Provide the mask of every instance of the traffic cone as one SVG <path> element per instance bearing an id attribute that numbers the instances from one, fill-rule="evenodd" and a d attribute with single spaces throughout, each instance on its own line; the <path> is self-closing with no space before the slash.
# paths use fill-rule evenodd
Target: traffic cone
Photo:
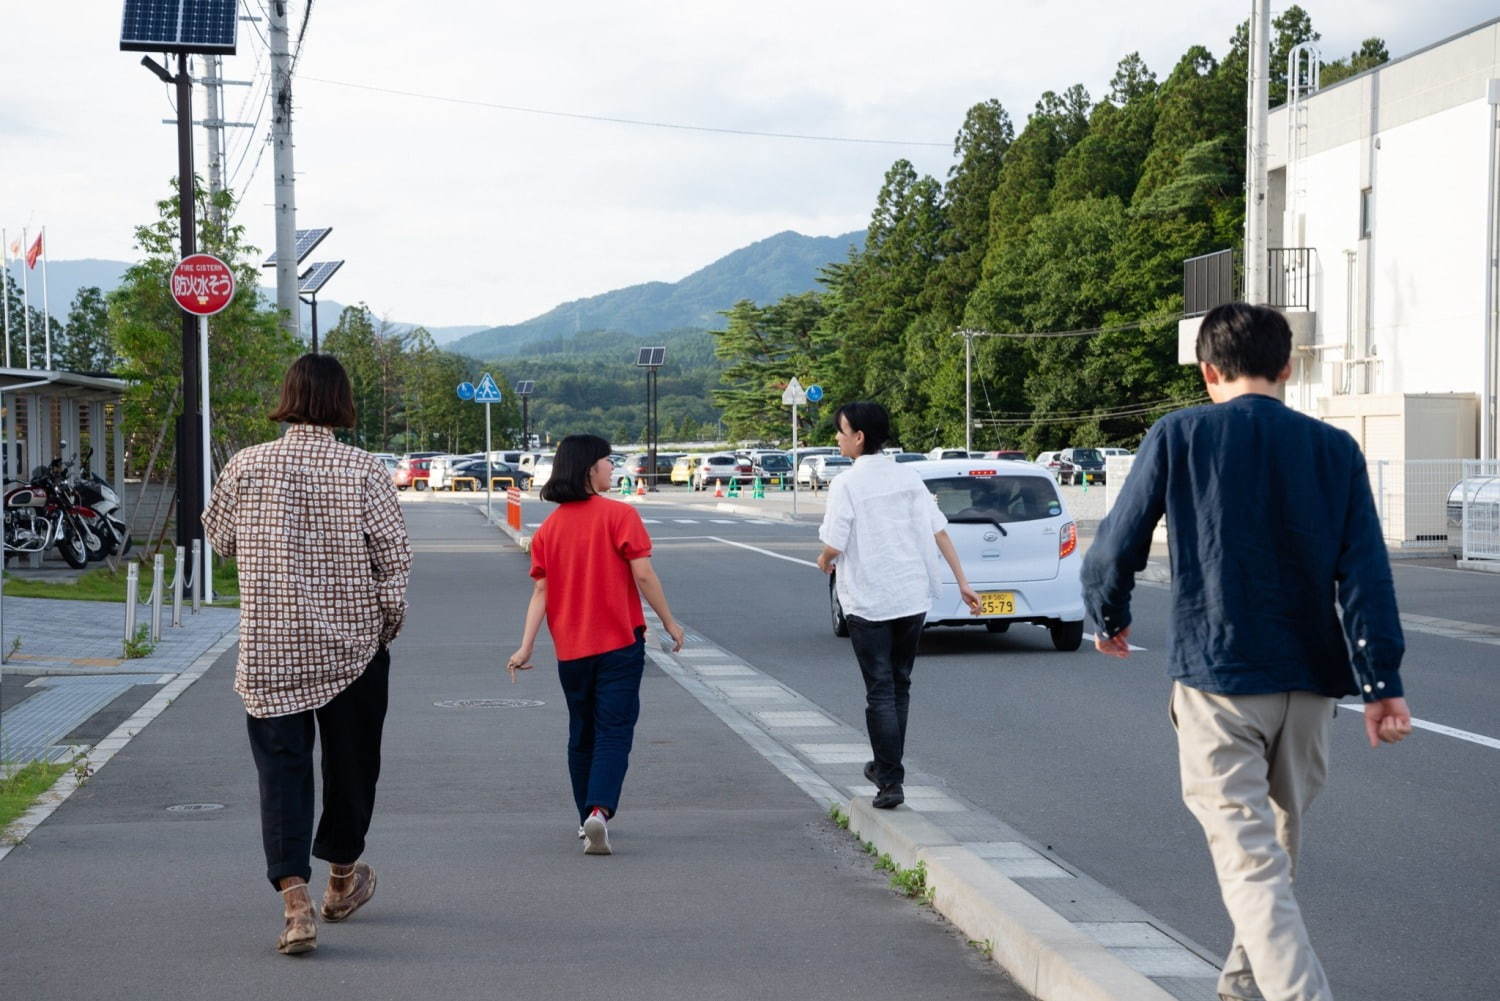
<path id="1" fill-rule="evenodd" d="M 732 499 L 738 499 L 741 495 L 739 481 L 737 478 L 731 479 L 729 488 L 728 497 Z"/>
<path id="2" fill-rule="evenodd" d="M 765 496 L 764 485 L 760 476 L 754 477 L 753 486 L 752 499 L 764 499 Z"/>
<path id="3" fill-rule="evenodd" d="M 716 487 L 714 495 L 715 498 L 723 498 L 726 496 L 722 480 L 716 480 Z"/>
<path id="4" fill-rule="evenodd" d="M 644 478 L 642 478 L 637 480 L 635 492 L 635 496 L 645 496 L 647 492 Z"/>

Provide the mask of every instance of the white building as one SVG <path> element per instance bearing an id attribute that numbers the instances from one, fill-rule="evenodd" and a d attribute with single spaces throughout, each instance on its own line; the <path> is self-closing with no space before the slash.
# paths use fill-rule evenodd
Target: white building
<path id="1" fill-rule="evenodd" d="M 1500 220 L 1500 23 L 1498 19 L 1323 89 L 1294 87 L 1287 104 L 1271 111 L 1269 134 L 1269 235 L 1272 304 L 1285 309 L 1296 334 L 1292 379 L 1285 392 L 1288 404 L 1351 430 L 1374 461 L 1496 456 L 1497 302 L 1496 258 Z M 1179 358 L 1190 363 L 1197 319 L 1182 323 Z M 1200 275 L 1197 302 L 1200 312 L 1219 295 Z M 1203 259 L 1214 281 L 1234 270 L 1224 261 Z M 1187 262 L 1188 314 L 1194 313 L 1194 262 Z"/>

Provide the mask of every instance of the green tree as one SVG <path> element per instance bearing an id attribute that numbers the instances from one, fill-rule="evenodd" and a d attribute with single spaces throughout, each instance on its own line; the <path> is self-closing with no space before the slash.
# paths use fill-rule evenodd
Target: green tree
<path id="1" fill-rule="evenodd" d="M 114 366 L 116 358 L 109 334 L 107 309 L 103 293 L 98 287 L 89 286 L 78 289 L 71 304 L 66 325 L 66 335 L 61 350 L 54 350 L 55 364 L 62 369 L 77 372 L 102 372 L 110 370 Z"/>
<path id="2" fill-rule="evenodd" d="M 1347 78 L 1386 63 L 1389 59 L 1389 53 L 1383 40 L 1377 37 L 1372 37 L 1364 40 L 1358 49 L 1351 53 L 1347 58 L 1323 63 L 1320 69 L 1320 86 L 1326 87 Z"/>

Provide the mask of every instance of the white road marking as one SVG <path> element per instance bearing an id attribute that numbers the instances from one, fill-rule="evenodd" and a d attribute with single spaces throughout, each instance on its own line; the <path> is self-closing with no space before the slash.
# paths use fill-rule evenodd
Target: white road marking
<path id="1" fill-rule="evenodd" d="M 1493 738 L 1479 734 L 1416 718 L 1412 718 L 1411 722 L 1414 728 L 1424 729 L 1494 749 L 1500 750 L 1500 739 Z M 1365 707 L 1361 704 L 1340 704 L 1340 708 L 1347 709 L 1363 713 Z"/>
<path id="2" fill-rule="evenodd" d="M 801 559 L 774 552 L 766 549 L 718 537 L 709 537 L 713 540 L 734 547 L 745 549 L 778 559 L 817 569 L 816 562 Z"/>
<path id="3" fill-rule="evenodd" d="M 661 521 L 658 519 L 642 518 L 642 524 L 661 524 Z"/>
<path id="4" fill-rule="evenodd" d="M 673 519 L 674 522 L 680 524 L 696 524 L 699 522 L 694 519 Z"/>
<path id="5" fill-rule="evenodd" d="M 738 524 L 735 520 L 729 519 L 709 519 L 709 522 L 713 524 L 728 525 Z"/>
<path id="6" fill-rule="evenodd" d="M 1142 647 L 1132 644 L 1128 644 L 1129 650 L 1133 652 L 1147 652 L 1147 648 Z M 1095 642 L 1095 634 L 1091 633 L 1084 633 L 1084 638 L 1087 642 L 1091 643 Z"/>

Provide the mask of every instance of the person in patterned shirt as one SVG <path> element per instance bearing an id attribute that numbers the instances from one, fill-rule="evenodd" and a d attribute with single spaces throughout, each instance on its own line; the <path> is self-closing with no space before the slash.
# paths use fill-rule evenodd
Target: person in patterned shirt
<path id="1" fill-rule="evenodd" d="M 309 892 L 310 855 L 330 863 L 330 878 L 320 910 L 324 920 L 341 921 L 373 897 L 377 878 L 361 857 L 373 812 L 390 666 L 388 647 L 402 626 L 411 557 L 406 528 L 388 472 L 371 454 L 335 441 L 333 429 L 355 425 L 352 388 L 342 365 L 330 355 L 306 354 L 290 366 L 273 419 L 290 424 L 281 438 L 239 451 L 223 469 L 202 521 L 217 551 L 237 559 L 241 604 L 240 637 L 235 687 L 246 708 L 250 744 L 259 776 L 263 841 L 268 878 L 284 897 L 284 927 L 276 946 L 284 954 L 306 953 L 316 947 L 316 921 Z M 324 802 L 315 840 L 313 756 L 315 733 L 321 736 Z"/>

